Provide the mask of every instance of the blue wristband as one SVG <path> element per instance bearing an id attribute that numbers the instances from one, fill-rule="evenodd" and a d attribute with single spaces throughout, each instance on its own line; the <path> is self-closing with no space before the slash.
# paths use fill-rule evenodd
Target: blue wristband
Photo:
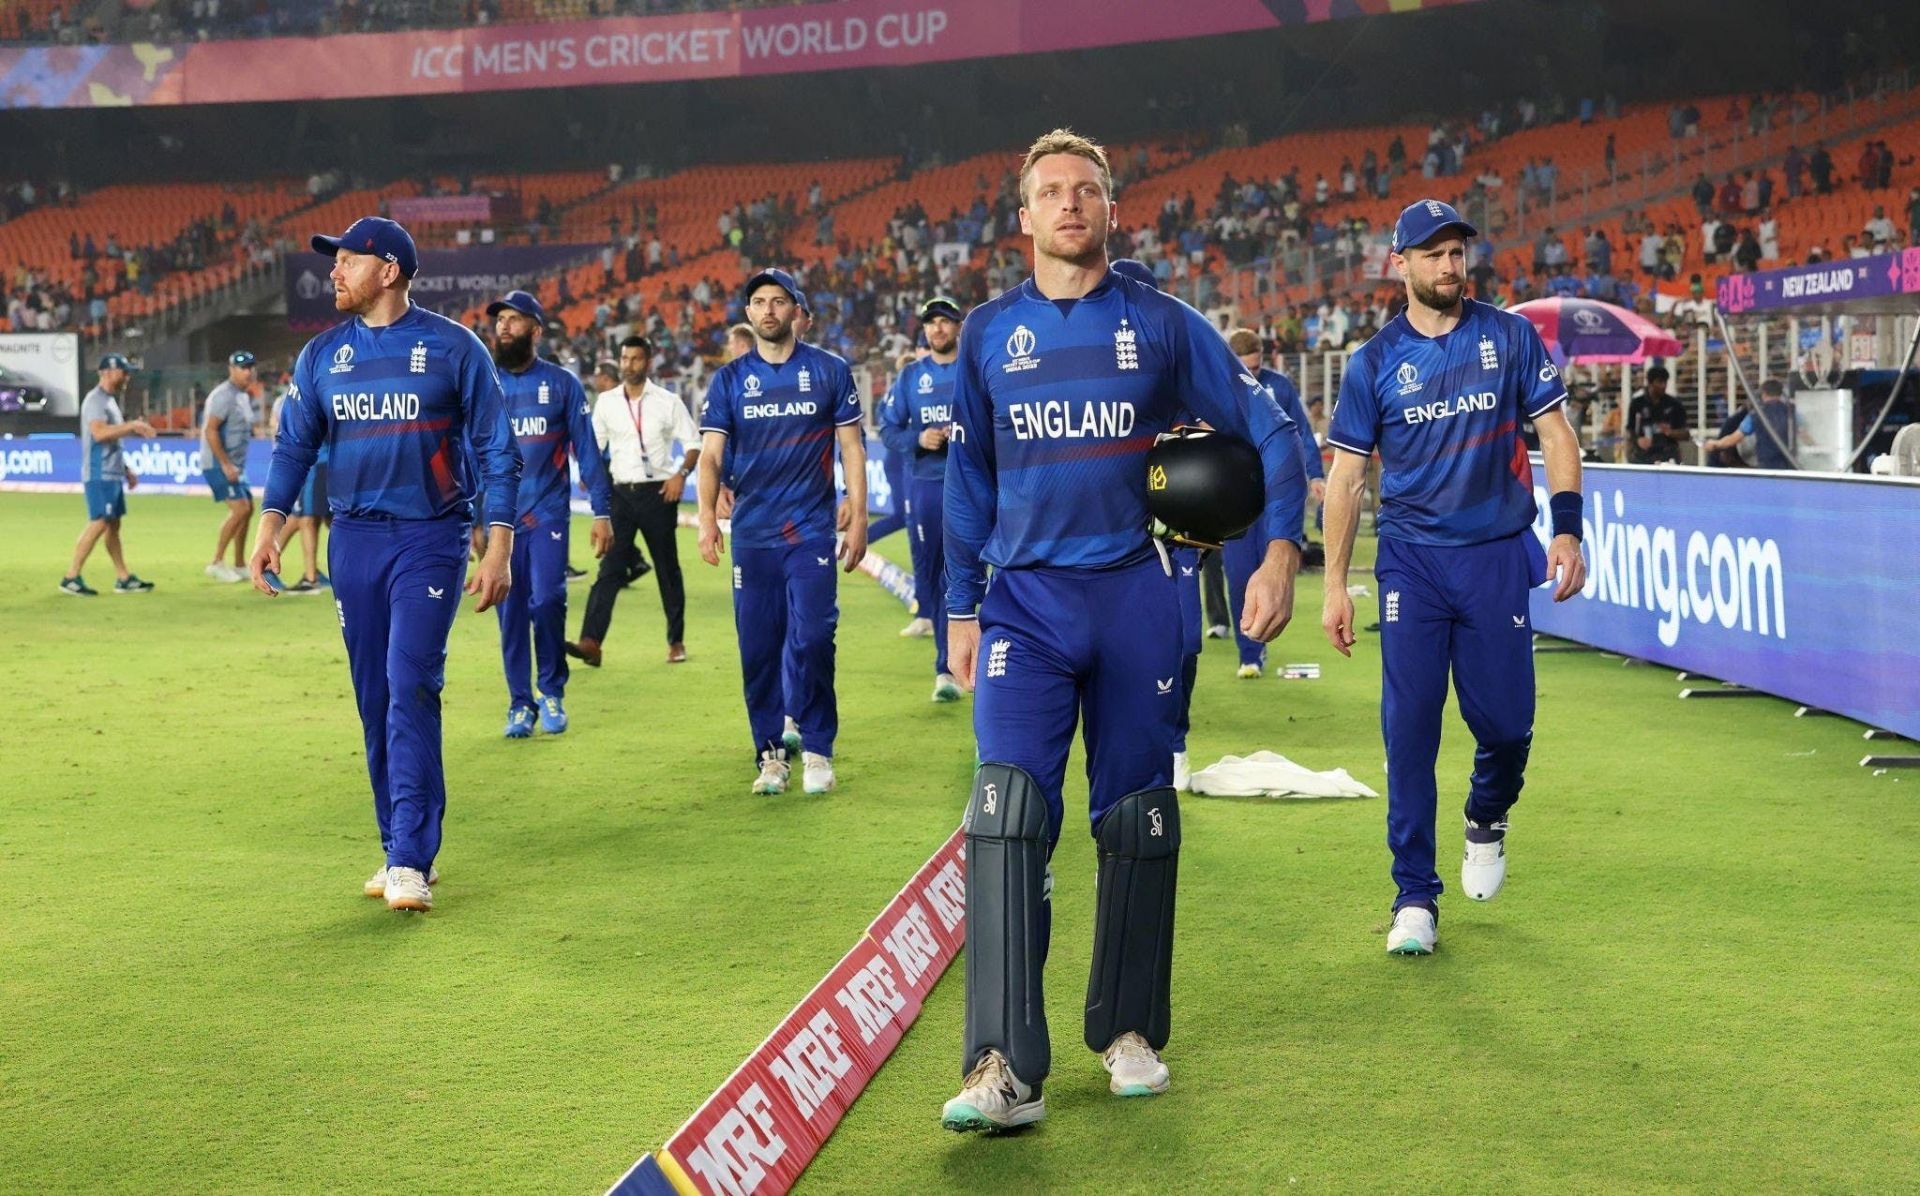
<path id="1" fill-rule="evenodd" d="M 1583 529 L 1582 519 L 1583 509 L 1583 497 L 1580 492 L 1566 491 L 1552 494 L 1549 504 L 1553 536 L 1570 535 L 1577 540 L 1582 539 Z"/>

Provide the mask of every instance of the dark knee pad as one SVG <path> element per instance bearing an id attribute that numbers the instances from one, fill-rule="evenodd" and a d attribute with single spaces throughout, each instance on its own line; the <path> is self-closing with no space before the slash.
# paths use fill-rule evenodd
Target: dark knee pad
<path id="1" fill-rule="evenodd" d="M 1167 786 L 1125 795 L 1103 815 L 1095 831 L 1099 857 L 1095 938 L 1085 1015 L 1085 1042 L 1090 1049 L 1103 1052 L 1119 1034 L 1138 1031 L 1156 1050 L 1164 1048 L 1170 1033 L 1170 982 L 1180 825 L 1176 792 Z"/>
<path id="2" fill-rule="evenodd" d="M 965 822 L 967 861 L 966 1012 L 964 1076 L 987 1048 L 1000 1050 L 1021 1081 L 1037 1085 L 1051 1068 L 1042 979 L 1050 931 L 1050 905 L 1047 881 L 1049 834 L 1047 803 L 1039 787 L 1025 771 L 1012 765 L 985 763 L 978 768 Z"/>

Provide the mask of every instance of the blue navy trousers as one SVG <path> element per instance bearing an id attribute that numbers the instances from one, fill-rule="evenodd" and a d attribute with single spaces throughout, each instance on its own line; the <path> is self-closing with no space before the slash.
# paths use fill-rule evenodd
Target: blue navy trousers
<path id="1" fill-rule="evenodd" d="M 521 522 L 516 528 L 512 559 L 512 585 L 506 599 L 496 607 L 500 632 L 503 666 L 512 708 L 535 708 L 531 677 L 534 661 L 538 663 L 539 694 L 561 700 L 570 674 L 564 647 L 567 609 L 566 570 L 568 559 L 570 521 L 565 518 L 548 522 Z"/>
<path id="2" fill-rule="evenodd" d="M 772 548 L 747 548 L 735 543 L 732 549 L 735 621 L 742 665 L 744 693 L 756 760 L 761 751 L 781 748 L 785 716 L 792 715 L 800 731 L 803 750 L 831 757 L 837 732 L 837 707 L 834 689 L 838 562 L 832 535 Z"/>
<path id="3" fill-rule="evenodd" d="M 429 871 L 439 849 L 446 797 L 441 745 L 441 703 L 448 636 L 460 602 L 469 546 L 468 525 L 460 518 L 422 521 L 336 518 L 329 542 L 329 566 L 360 717 L 377 821 L 388 865 Z"/>
<path id="4" fill-rule="evenodd" d="M 1172 750 L 1183 753 L 1187 748 L 1187 736 L 1190 729 L 1190 712 L 1193 689 L 1198 673 L 1198 665 L 1203 646 L 1202 627 L 1201 564 L 1202 550 L 1190 547 L 1170 548 L 1169 553 L 1175 573 L 1181 650 L 1181 699 L 1177 713 Z"/>
<path id="5" fill-rule="evenodd" d="M 1134 564 L 1106 570 L 1027 568 L 997 571 L 979 613 L 981 636 L 976 671 L 974 722 L 980 760 L 1018 766 L 1033 778 L 1048 804 L 1050 845 L 1057 842 L 1063 818 L 1062 785 L 1073 733 L 1083 717 L 1091 828 L 1125 794 L 1171 784 L 1173 741 L 1182 694 L 1178 588 L 1157 554 Z"/>
<path id="6" fill-rule="evenodd" d="M 1470 547 L 1418 545 L 1381 537 L 1374 571 L 1379 594 L 1383 679 L 1382 722 L 1388 769 L 1387 836 L 1398 893 L 1394 906 L 1434 902 L 1444 890 L 1435 867 L 1436 764 L 1450 673 L 1461 714 L 1478 744 L 1464 813 L 1480 824 L 1503 821 L 1522 789 L 1536 707 L 1528 591 L 1545 577 L 1544 551 L 1530 531 Z"/>
<path id="7" fill-rule="evenodd" d="M 947 616 L 945 599 L 943 534 L 944 520 L 944 481 L 914 479 L 909 481 L 908 519 L 907 524 L 915 583 L 916 605 L 920 617 L 929 618 L 933 624 L 936 657 L 934 667 L 936 675 L 949 672 L 947 644 Z"/>
<path id="8" fill-rule="evenodd" d="M 1247 583 L 1263 562 L 1267 540 L 1257 532 L 1261 525 L 1257 525 L 1239 538 L 1227 541 L 1221 550 L 1240 664 L 1264 665 L 1267 653 L 1266 645 L 1245 635 L 1240 629 L 1240 620 L 1243 615 Z"/>

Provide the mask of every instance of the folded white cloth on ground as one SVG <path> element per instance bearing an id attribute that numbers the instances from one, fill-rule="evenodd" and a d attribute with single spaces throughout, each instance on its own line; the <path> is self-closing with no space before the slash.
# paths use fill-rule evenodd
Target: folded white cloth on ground
<path id="1" fill-rule="evenodd" d="M 1191 791 L 1198 796 L 1252 796 L 1302 798 L 1339 797 L 1378 797 L 1376 791 L 1353 779 L 1343 768 L 1322 772 L 1307 769 L 1273 752 L 1259 751 L 1245 757 L 1227 755 L 1216 763 L 1191 773 Z"/>

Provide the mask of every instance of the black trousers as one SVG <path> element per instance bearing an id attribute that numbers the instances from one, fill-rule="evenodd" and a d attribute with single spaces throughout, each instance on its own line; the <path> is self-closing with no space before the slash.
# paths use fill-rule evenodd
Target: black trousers
<path id="1" fill-rule="evenodd" d="M 666 617 L 667 643 L 680 643 L 684 638 L 684 584 L 677 556 L 677 506 L 662 497 L 662 483 L 614 484 L 610 514 L 614 544 L 603 559 L 588 597 L 581 636 L 601 643 L 609 630 L 614 605 L 638 559 L 636 535 L 643 538 L 652 561 Z"/>
<path id="2" fill-rule="evenodd" d="M 1227 601 L 1226 588 L 1220 551 L 1210 551 L 1203 553 L 1201 564 L 1202 574 L 1202 589 L 1207 627 L 1232 626 L 1235 622 L 1230 613 Z"/>

